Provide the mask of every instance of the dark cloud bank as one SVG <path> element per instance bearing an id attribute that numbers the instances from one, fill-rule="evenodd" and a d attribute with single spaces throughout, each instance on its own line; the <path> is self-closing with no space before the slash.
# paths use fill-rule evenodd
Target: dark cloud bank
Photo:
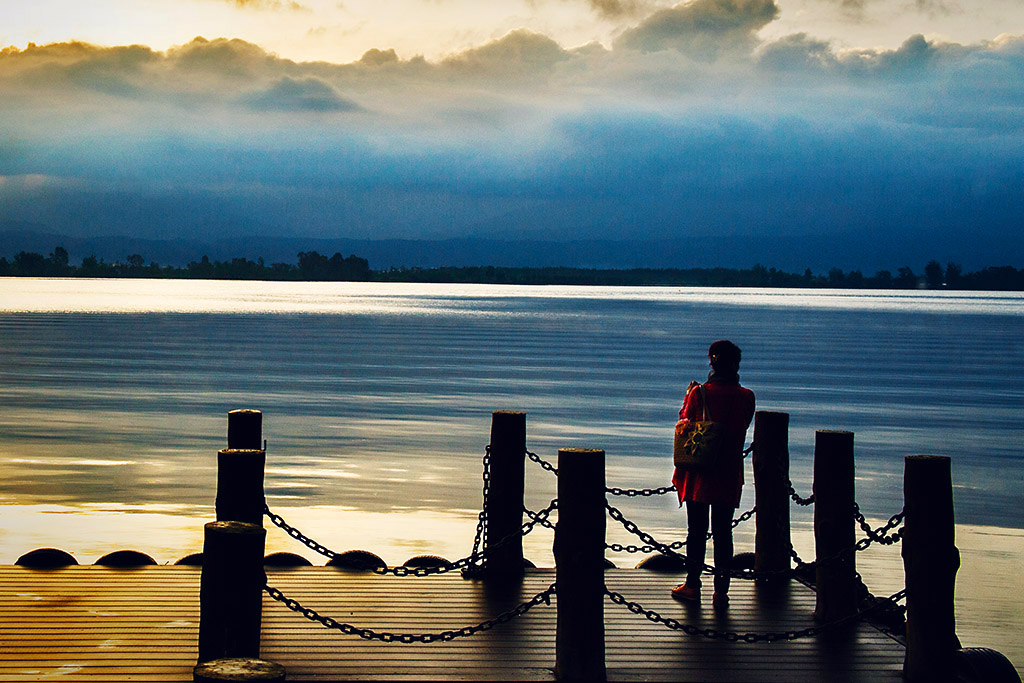
<path id="1" fill-rule="evenodd" d="M 770 265 L 785 268 L 891 268 L 935 258 L 973 266 L 1024 263 L 1021 217 L 1024 213 L 1024 37 L 1004 37 L 976 45 L 941 44 L 913 35 L 899 49 L 843 51 L 805 34 L 765 43 L 756 34 L 779 14 L 773 0 L 699 0 L 655 12 L 622 31 L 609 50 L 595 44 L 569 50 L 544 36 L 522 30 L 435 63 L 378 48 L 353 64 L 295 63 L 238 40 L 196 40 L 163 53 L 137 46 L 107 48 L 71 43 L 0 52 L 0 229 L 30 226 L 77 238 L 111 235 L 182 242 L 226 239 L 243 250 L 281 238 L 326 238 L 372 250 L 367 240 L 449 239 L 440 257 L 414 245 L 400 258 L 457 262 L 537 262 L 537 248 L 490 250 L 466 238 L 563 243 L 541 253 L 569 265 Z"/>

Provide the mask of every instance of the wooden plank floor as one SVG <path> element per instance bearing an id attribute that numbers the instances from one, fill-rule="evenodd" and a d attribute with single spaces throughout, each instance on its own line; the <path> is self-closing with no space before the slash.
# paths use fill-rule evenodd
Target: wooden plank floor
<path id="1" fill-rule="evenodd" d="M 167 566 L 120 570 L 92 566 L 43 571 L 0 566 L 0 681 L 64 680 L 69 681 L 190 681 L 197 643 L 199 569 Z M 525 616 L 476 635 L 442 644 L 385 644 L 331 631 L 298 615 L 264 595 L 262 657 L 285 665 L 289 680 L 428 679 L 459 680 L 553 680 L 555 605 L 540 605 Z M 815 637 L 789 642 L 747 644 L 690 636 L 650 622 L 607 600 L 605 607 L 607 664 L 609 680 L 845 682 L 901 681 L 903 646 L 864 623 L 847 637 Z M 290 597 L 326 615 L 357 626 L 400 633 L 436 632 L 474 624 L 491 618 L 546 588 L 554 579 L 554 569 L 530 570 L 520 588 L 498 591 L 481 581 L 465 580 L 456 574 L 427 577 L 384 577 L 319 567 L 269 571 L 269 583 Z M 629 569 L 607 571 L 607 587 L 658 612 L 694 626 L 742 633 L 797 630 L 813 625 L 814 593 L 794 582 L 786 597 L 767 599 L 751 582 L 735 581 L 729 611 L 720 615 L 708 605 L 691 607 L 673 602 L 667 590 L 679 580 L 677 575 Z"/>

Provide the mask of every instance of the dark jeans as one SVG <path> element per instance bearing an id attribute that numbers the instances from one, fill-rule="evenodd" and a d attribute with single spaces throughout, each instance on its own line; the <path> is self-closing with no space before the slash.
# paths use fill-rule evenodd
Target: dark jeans
<path id="1" fill-rule="evenodd" d="M 730 568 L 733 555 L 732 522 L 734 507 L 727 505 L 711 505 L 704 503 L 686 501 L 688 527 L 686 549 L 688 563 L 686 584 L 698 588 L 701 584 L 700 576 L 704 563 L 706 551 L 708 526 L 710 518 L 714 544 L 714 568 L 725 570 Z M 724 594 L 729 590 L 730 576 L 717 573 L 714 578 L 714 590 Z"/>

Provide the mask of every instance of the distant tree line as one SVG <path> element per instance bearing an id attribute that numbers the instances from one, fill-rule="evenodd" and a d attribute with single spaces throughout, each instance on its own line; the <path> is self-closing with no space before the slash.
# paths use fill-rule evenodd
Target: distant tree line
<path id="1" fill-rule="evenodd" d="M 509 284 L 595 285 L 620 286 L 640 285 L 657 286 L 701 286 L 918 289 L 1024 290 L 1024 269 L 1018 270 L 1010 266 L 986 268 L 977 272 L 965 273 L 959 264 L 949 263 L 944 267 L 934 260 L 926 265 L 922 274 L 917 274 L 909 267 L 900 267 L 895 275 L 887 270 L 880 270 L 872 276 L 864 276 L 859 269 L 847 272 L 835 267 L 825 275 L 815 275 L 808 269 L 802 274 L 793 274 L 758 264 L 748 269 L 712 268 L 672 269 L 589 269 L 558 267 L 537 268 L 515 267 L 482 267 L 406 268 L 375 272 L 374 280 L 401 282 L 439 282 Z"/>
<path id="2" fill-rule="evenodd" d="M 354 255 L 344 257 L 339 252 L 330 257 L 312 251 L 298 253 L 296 264 L 276 263 L 267 266 L 262 259 L 233 258 L 229 261 L 210 261 L 207 256 L 184 267 L 162 266 L 135 254 L 109 264 L 93 256 L 85 257 L 79 266 L 70 265 L 68 251 L 58 245 L 49 256 L 22 250 L 10 261 L 0 256 L 0 276 L 123 278 L 173 278 L 298 281 L 358 281 L 550 285 L 803 287 L 826 288 L 1024 290 L 1024 271 L 1011 266 L 991 267 L 967 273 L 956 263 L 941 264 L 933 260 L 918 275 L 908 266 L 899 268 L 895 274 L 884 269 L 868 277 L 857 270 L 847 272 L 835 267 L 826 274 L 813 274 L 809 268 L 800 275 L 758 265 L 745 269 L 715 268 L 667 269 L 595 269 L 560 267 L 468 267 L 400 268 L 372 271 L 367 260 Z"/>
<path id="3" fill-rule="evenodd" d="M 80 266 L 70 265 L 68 252 L 62 247 L 57 247 L 47 258 L 37 253 L 21 251 L 10 262 L 5 258 L 0 258 L 0 276 L 123 278 L 177 278 L 241 280 L 330 281 L 367 281 L 373 277 L 367 260 L 354 255 L 344 257 L 338 252 L 329 258 L 314 251 L 298 253 L 298 264 L 276 263 L 267 266 L 262 258 L 253 261 L 243 258 L 234 258 L 229 261 L 211 261 L 204 255 L 199 262 L 191 262 L 186 267 L 161 266 L 155 262 L 147 263 L 141 255 L 134 254 L 110 264 L 92 255 L 84 258 Z"/>

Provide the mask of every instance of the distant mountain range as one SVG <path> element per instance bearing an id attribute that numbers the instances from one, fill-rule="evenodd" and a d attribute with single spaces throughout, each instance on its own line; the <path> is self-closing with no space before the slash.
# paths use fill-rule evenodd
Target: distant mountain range
<path id="1" fill-rule="evenodd" d="M 928 260 L 954 261 L 969 269 L 997 265 L 1020 265 L 1024 260 L 1020 247 L 1007 249 L 1007 244 L 973 245 L 969 254 L 962 252 L 962 245 L 894 237 L 881 241 L 871 236 L 741 236 L 709 237 L 692 240 L 638 240 L 634 241 L 589 239 L 570 241 L 510 240 L 470 237 L 431 240 L 245 236 L 231 239 L 193 240 L 162 240 L 123 236 L 82 237 L 54 234 L 35 224 L 0 222 L 0 255 L 9 259 L 22 250 L 48 255 L 58 245 L 68 250 L 73 265 L 90 254 L 111 263 L 135 254 L 164 265 L 184 266 L 205 256 L 214 261 L 239 257 L 294 264 L 300 251 L 315 251 L 330 256 L 337 252 L 345 256 L 354 254 L 368 260 L 372 270 L 407 267 L 474 266 L 609 268 L 747 268 L 757 264 L 797 273 L 809 268 L 817 274 L 836 267 L 846 270 L 861 269 L 866 276 L 880 269 L 894 270 L 905 265 L 919 272 Z"/>

